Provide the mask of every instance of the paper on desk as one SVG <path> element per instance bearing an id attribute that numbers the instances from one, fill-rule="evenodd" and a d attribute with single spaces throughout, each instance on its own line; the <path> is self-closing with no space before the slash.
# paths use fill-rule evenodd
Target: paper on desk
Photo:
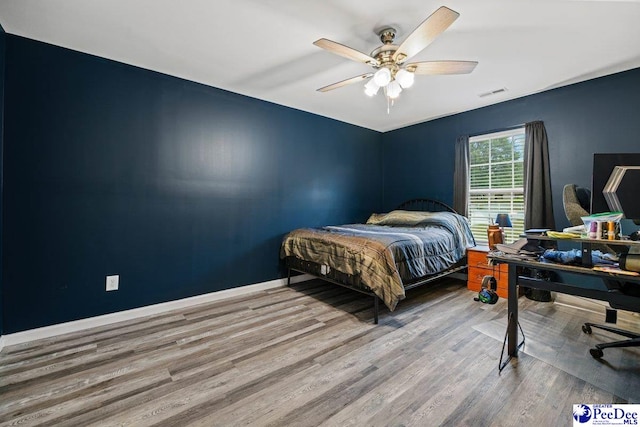
<path id="1" fill-rule="evenodd" d="M 580 234 L 567 232 L 547 231 L 547 236 L 557 239 L 563 239 L 580 238 L 581 236 Z"/>

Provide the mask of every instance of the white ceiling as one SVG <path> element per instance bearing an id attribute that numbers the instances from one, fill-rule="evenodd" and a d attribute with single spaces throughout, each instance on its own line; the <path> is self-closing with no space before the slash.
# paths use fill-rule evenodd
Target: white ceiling
<path id="1" fill-rule="evenodd" d="M 0 23 L 6 32 L 153 70 L 380 131 L 386 131 L 640 66 L 640 0 L 617 1 L 613 0 L 401 0 L 94 0 L 0 0 Z M 391 25 L 398 30 L 397 45 L 429 15 L 443 4 L 461 14 L 453 25 L 411 61 L 468 60 L 480 62 L 471 75 L 417 76 L 413 87 L 403 92 L 388 115 L 384 97 L 380 93 L 373 99 L 364 95 L 362 82 L 321 94 L 316 89 L 369 71 L 370 67 L 332 54 L 312 45 L 313 41 L 324 37 L 368 53 L 381 44 L 374 30 Z M 477 95 L 505 87 L 508 92 L 483 98 Z"/>

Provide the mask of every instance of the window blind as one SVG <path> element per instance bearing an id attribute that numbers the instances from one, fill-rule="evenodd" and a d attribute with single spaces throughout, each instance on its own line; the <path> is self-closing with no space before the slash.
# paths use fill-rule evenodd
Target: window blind
<path id="1" fill-rule="evenodd" d="M 523 168 L 525 135 L 523 127 L 513 130 L 476 136 L 469 139 L 469 216 L 472 231 L 476 240 L 480 244 L 487 244 L 487 227 L 494 222 L 498 213 L 508 213 L 514 228 L 504 230 L 508 242 L 514 241 L 524 230 L 524 175 Z"/>

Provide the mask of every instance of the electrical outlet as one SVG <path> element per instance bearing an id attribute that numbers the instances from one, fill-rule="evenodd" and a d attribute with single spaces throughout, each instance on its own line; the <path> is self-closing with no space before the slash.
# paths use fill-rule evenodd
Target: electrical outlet
<path id="1" fill-rule="evenodd" d="M 110 276 L 106 276 L 106 291 L 111 291 L 118 290 L 119 284 L 119 275 L 112 275 Z"/>

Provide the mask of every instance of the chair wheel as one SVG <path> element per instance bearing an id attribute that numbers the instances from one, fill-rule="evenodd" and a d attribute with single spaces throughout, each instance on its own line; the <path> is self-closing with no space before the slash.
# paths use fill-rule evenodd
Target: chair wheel
<path id="1" fill-rule="evenodd" d="M 582 331 L 586 334 L 590 334 L 592 333 L 592 329 L 589 325 L 583 324 L 582 327 Z"/>
<path id="2" fill-rule="evenodd" d="M 602 350 L 597 348 L 594 348 L 589 350 L 592 357 L 598 359 L 602 358 L 603 356 L 603 352 Z"/>

